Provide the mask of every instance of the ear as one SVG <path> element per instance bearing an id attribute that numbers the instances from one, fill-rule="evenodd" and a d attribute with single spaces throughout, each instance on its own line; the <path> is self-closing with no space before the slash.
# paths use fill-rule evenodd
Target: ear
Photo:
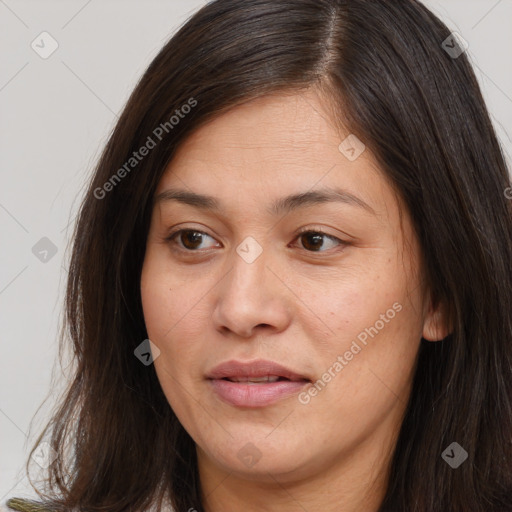
<path id="1" fill-rule="evenodd" d="M 422 337 L 426 340 L 433 342 L 442 340 L 448 336 L 453 331 L 449 321 L 447 304 L 443 301 L 437 301 L 430 298 L 424 315 L 424 319 Z"/>

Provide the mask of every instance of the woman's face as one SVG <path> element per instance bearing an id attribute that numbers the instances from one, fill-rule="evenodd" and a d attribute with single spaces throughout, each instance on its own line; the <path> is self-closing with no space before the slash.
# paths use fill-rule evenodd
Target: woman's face
<path id="1" fill-rule="evenodd" d="M 333 127 L 317 94 L 311 90 L 306 94 L 267 96 L 237 107 L 200 128 L 183 144 L 158 185 L 141 279 L 142 300 L 148 337 L 161 351 L 153 364 L 171 408 L 197 445 L 201 473 L 228 472 L 246 479 L 268 481 L 270 474 L 280 482 L 296 481 L 322 474 L 363 478 L 366 469 L 384 464 L 394 444 L 409 393 L 421 336 L 431 340 L 441 338 L 424 284 L 420 249 L 405 208 L 401 232 L 397 199 L 369 150 Z"/>

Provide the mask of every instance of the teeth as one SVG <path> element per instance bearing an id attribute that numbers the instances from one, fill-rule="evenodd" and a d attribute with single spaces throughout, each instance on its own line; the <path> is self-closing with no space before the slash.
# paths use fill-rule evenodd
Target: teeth
<path id="1" fill-rule="evenodd" d="M 278 381 L 279 377 L 280 376 L 264 376 L 262 377 L 247 377 L 233 378 L 229 378 L 230 381 L 235 382 L 245 382 L 250 384 L 253 383 L 261 383 L 270 382 L 270 383 Z"/>

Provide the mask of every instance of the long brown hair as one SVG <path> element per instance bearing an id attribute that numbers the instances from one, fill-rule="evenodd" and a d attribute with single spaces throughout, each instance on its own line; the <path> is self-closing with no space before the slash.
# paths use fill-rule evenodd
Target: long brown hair
<path id="1" fill-rule="evenodd" d="M 422 340 L 414 384 L 392 462 L 389 484 L 380 512 L 444 512 L 450 510 L 480 512 L 512 511 L 512 207 L 504 192 L 511 184 L 504 158 L 466 53 L 456 56 L 442 44 L 448 39 L 457 50 L 448 28 L 416 0 L 216 0 L 204 6 L 183 25 L 151 63 L 132 94 L 102 154 L 80 210 L 74 234 L 66 297 L 65 337 L 72 340 L 75 364 L 72 382 L 43 435 L 59 455 L 49 469 L 44 501 L 55 510 L 138 511 L 169 498 L 176 512 L 203 511 L 194 443 L 177 419 L 163 393 L 153 367 L 142 365 L 133 352 L 147 336 L 141 304 L 140 278 L 155 188 L 181 142 L 203 123 L 248 100 L 278 91 L 301 91 L 314 86 L 327 93 L 335 119 L 364 141 L 404 200 L 421 243 L 429 285 L 436 299 L 447 302 L 453 333 L 437 344 Z M 454 470 L 440 456 L 455 441 L 468 452 L 468 460 Z"/>

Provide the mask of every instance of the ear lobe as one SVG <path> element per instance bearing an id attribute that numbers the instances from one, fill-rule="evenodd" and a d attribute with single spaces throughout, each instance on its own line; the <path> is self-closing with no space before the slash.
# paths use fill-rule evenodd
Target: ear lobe
<path id="1" fill-rule="evenodd" d="M 424 319 L 423 330 L 422 336 L 425 340 L 433 342 L 442 340 L 448 336 L 452 331 L 448 316 L 448 309 L 444 302 L 439 301 L 436 306 L 433 306 L 431 301 L 430 301 L 427 314 Z"/>

